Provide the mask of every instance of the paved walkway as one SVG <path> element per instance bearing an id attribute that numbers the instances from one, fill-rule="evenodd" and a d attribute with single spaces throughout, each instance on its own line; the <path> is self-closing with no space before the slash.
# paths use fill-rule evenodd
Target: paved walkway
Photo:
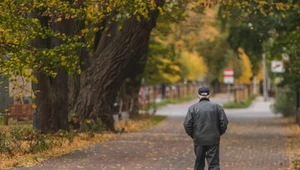
<path id="1" fill-rule="evenodd" d="M 123 135 L 117 140 L 99 144 L 85 150 L 74 152 L 65 156 L 47 161 L 35 167 L 29 168 L 18 168 L 21 169 L 55 169 L 60 170 L 69 169 L 108 170 L 117 169 L 136 170 L 140 169 L 159 170 L 180 170 L 193 169 L 194 159 L 192 140 L 185 134 L 182 123 L 188 107 L 197 100 L 177 105 L 170 105 L 158 110 L 158 114 L 164 115 L 168 115 L 168 119 L 157 126 L 141 132 L 126 134 Z M 221 170 L 284 170 L 288 165 L 288 156 L 286 152 L 285 140 L 281 126 L 281 119 L 270 112 L 269 107 L 270 102 L 264 102 L 259 98 L 250 108 L 246 109 L 230 110 L 226 110 L 230 122 L 227 134 L 222 137 L 221 144 Z M 220 95 L 211 100 L 220 103 L 226 102 L 225 96 Z"/>

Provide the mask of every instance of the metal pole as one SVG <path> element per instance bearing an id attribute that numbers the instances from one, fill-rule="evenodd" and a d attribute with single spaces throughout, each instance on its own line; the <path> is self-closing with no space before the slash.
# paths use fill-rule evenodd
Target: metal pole
<path id="1" fill-rule="evenodd" d="M 263 60 L 262 62 L 263 66 L 263 93 L 264 101 L 267 101 L 268 100 L 267 85 L 267 77 L 266 62 L 266 54 L 264 53 L 262 54 Z"/>
<path id="2" fill-rule="evenodd" d="M 230 103 L 230 83 L 227 83 L 227 87 L 228 95 L 228 100 Z"/>
<path id="3" fill-rule="evenodd" d="M 253 78 L 253 92 L 252 92 L 255 96 L 257 93 L 256 94 L 257 90 L 256 84 L 257 86 L 256 81 L 256 74 Z"/>

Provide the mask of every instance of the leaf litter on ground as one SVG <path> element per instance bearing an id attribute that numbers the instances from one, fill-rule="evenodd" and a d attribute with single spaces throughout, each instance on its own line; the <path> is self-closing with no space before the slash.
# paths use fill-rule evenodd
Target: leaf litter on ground
<path id="1" fill-rule="evenodd" d="M 96 133 L 92 136 L 88 133 L 80 133 L 73 138 L 72 142 L 68 141 L 64 141 L 61 146 L 52 148 L 47 150 L 36 153 L 16 153 L 13 157 L 9 157 L 4 154 L 0 154 L 0 169 L 5 169 L 13 167 L 18 167 L 22 166 L 29 167 L 54 157 L 58 157 L 72 152 L 77 150 L 81 150 L 89 147 L 96 144 L 116 139 L 121 136 L 120 134 L 116 134 L 109 132 L 102 133 Z M 135 120 L 130 120 L 127 122 L 121 121 L 115 126 L 117 130 L 123 128 L 125 133 L 136 132 L 150 127 L 157 124 L 167 117 L 161 116 L 142 116 L 142 118 Z M 5 126 L 0 126 L 0 130 L 4 131 L 9 132 L 9 127 Z M 28 126 L 27 124 L 23 126 Z"/>
<path id="2" fill-rule="evenodd" d="M 300 170 L 300 126 L 296 124 L 293 118 L 287 118 L 283 121 L 285 121 L 285 127 L 284 125 L 285 131 L 285 133 L 287 137 L 287 148 L 289 155 L 290 162 L 290 166 L 289 169 L 292 170 Z"/>

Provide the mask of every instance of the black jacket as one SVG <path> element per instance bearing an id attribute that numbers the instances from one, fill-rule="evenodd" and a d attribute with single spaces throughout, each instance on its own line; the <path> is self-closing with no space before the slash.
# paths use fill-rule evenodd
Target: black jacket
<path id="1" fill-rule="evenodd" d="M 224 134 L 226 131 L 228 123 L 228 120 L 224 111 L 221 105 L 211 102 L 207 99 L 201 99 L 200 102 L 193 105 L 189 107 L 187 114 L 185 118 L 184 124 L 183 124 L 186 132 L 189 136 L 193 138 L 194 144 L 195 146 L 200 145 L 212 145 L 219 144 L 220 140 L 220 136 Z"/>

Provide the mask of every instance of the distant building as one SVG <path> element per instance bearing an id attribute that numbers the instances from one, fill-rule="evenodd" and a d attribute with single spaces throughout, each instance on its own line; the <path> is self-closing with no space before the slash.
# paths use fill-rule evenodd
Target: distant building
<path id="1" fill-rule="evenodd" d="M 0 112 L 6 109 L 9 104 L 16 103 L 31 103 L 32 85 L 32 83 L 30 82 L 25 81 L 24 77 L 18 76 L 17 77 L 8 79 L 6 76 L 0 75 L 0 83 L 1 81 L 0 88 Z"/>

